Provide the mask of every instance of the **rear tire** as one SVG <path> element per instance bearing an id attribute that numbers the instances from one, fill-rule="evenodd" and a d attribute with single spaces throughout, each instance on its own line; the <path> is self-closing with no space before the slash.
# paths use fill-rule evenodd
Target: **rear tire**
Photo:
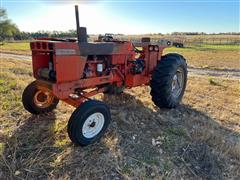
<path id="1" fill-rule="evenodd" d="M 181 55 L 173 53 L 162 56 L 162 57 L 152 75 L 152 78 L 150 82 L 152 101 L 153 101 L 155 105 L 161 108 L 173 108 L 177 106 L 180 102 L 182 98 L 186 87 L 187 79 L 187 67 L 186 60 Z"/>
<path id="2" fill-rule="evenodd" d="M 99 101 L 93 100 L 89 100 L 80 105 L 73 113 L 70 118 L 68 124 L 68 133 L 69 137 L 75 145 L 86 146 L 98 140 L 102 137 L 106 130 L 110 122 L 111 118 L 110 111 L 108 107 L 105 103 Z"/>
<path id="3" fill-rule="evenodd" d="M 45 92 L 41 90 L 38 89 L 36 85 L 36 81 L 30 83 L 25 89 L 22 95 L 22 101 L 24 108 L 28 111 L 33 114 L 40 114 L 50 112 L 55 109 L 59 101 L 56 97 L 55 97 L 49 92 Z"/>

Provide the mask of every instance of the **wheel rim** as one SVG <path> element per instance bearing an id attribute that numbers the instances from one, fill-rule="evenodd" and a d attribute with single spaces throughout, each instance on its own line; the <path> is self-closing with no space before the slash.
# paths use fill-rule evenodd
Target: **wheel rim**
<path id="1" fill-rule="evenodd" d="M 39 90 L 35 93 L 34 98 L 34 103 L 37 107 L 42 108 L 46 108 L 50 106 L 53 102 L 54 98 L 54 96 L 52 96 L 50 92 L 46 92 Z"/>
<path id="2" fill-rule="evenodd" d="M 89 116 L 84 123 L 82 129 L 83 136 L 86 138 L 92 138 L 96 136 L 98 134 L 99 134 L 102 129 L 104 125 L 105 120 L 103 114 L 98 112 L 96 113 L 95 113 Z"/>
<path id="3" fill-rule="evenodd" d="M 184 73 L 183 68 L 179 67 L 176 72 L 177 73 L 173 76 L 172 85 L 172 95 L 176 98 L 178 98 L 180 95 L 182 91 L 184 83 Z"/>

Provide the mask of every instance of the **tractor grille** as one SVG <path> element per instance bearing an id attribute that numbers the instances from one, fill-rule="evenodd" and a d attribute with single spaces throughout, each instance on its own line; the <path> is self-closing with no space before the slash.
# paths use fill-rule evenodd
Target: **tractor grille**
<path id="1" fill-rule="evenodd" d="M 36 51 L 36 50 L 39 51 L 52 51 L 54 47 L 54 44 L 53 43 L 43 42 L 31 42 L 30 45 L 31 50 Z"/>

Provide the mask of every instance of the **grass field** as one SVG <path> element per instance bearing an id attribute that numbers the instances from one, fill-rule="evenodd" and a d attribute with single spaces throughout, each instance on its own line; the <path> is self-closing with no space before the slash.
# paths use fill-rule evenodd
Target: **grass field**
<path id="1" fill-rule="evenodd" d="M 6 43 L 8 42 L 4 43 L 3 45 L 0 45 L 0 52 L 10 53 L 19 54 L 27 55 L 31 55 L 29 42 L 24 42 L 10 43 Z"/>
<path id="2" fill-rule="evenodd" d="M 240 69 L 240 59 L 239 61 L 240 53 L 240 46 L 238 45 L 208 45 L 204 44 L 206 45 L 197 45 L 192 47 L 180 48 L 170 47 L 172 48 L 168 48 L 163 52 L 167 53 L 172 52 L 176 52 L 181 54 L 187 59 L 188 63 L 189 66 L 196 67 L 204 68 L 217 69 Z M 29 49 L 29 43 L 25 42 L 23 43 L 6 43 L 2 46 L 0 46 L 0 52 L 5 52 L 10 53 L 27 55 L 31 55 L 31 53 Z"/>
<path id="3" fill-rule="evenodd" d="M 110 105 L 112 118 L 109 130 L 101 141 L 87 147 L 75 147 L 68 138 L 66 124 L 74 108 L 62 103 L 51 113 L 38 116 L 34 116 L 25 111 L 21 103 L 21 94 L 26 85 L 32 81 L 31 62 L 6 59 L 1 59 L 0 64 L 0 143 L 0 179 L 21 179 L 75 179 L 97 179 L 101 177 L 105 179 L 130 179 L 134 178 L 141 179 L 240 179 L 240 117 L 239 110 L 240 98 L 239 80 L 202 76 L 190 76 L 182 105 L 176 109 L 168 110 L 159 109 L 152 103 L 148 87 L 139 87 L 128 90 L 120 96 L 98 95 L 94 98 L 102 100 Z"/>
<path id="4" fill-rule="evenodd" d="M 240 46 L 236 45 L 202 45 L 200 46 L 189 47 L 183 48 L 179 48 L 171 47 L 173 48 L 168 48 L 163 52 L 166 53 L 175 52 L 183 55 L 187 60 L 189 66 L 202 68 L 217 69 L 240 69 L 240 58 L 239 60 L 240 54 Z"/>

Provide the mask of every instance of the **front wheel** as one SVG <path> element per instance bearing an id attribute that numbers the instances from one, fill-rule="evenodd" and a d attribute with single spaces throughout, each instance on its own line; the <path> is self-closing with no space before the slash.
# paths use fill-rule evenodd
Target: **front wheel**
<path id="1" fill-rule="evenodd" d="M 55 109 L 59 101 L 51 92 L 45 91 L 42 90 L 37 88 L 37 85 L 35 80 L 34 82 L 30 83 L 25 89 L 22 95 L 22 101 L 24 108 L 28 111 L 33 114 L 40 114 L 49 112 Z"/>
<path id="2" fill-rule="evenodd" d="M 110 111 L 106 104 L 102 102 L 94 100 L 90 100 L 85 102 L 78 107 L 73 113 L 68 123 L 68 133 L 69 137 L 72 141 L 74 143 L 78 145 L 85 146 L 90 144 L 98 140 L 102 137 L 106 130 L 111 120 Z"/>
<path id="3" fill-rule="evenodd" d="M 162 57 L 152 75 L 152 79 L 150 82 L 152 99 L 155 104 L 156 105 L 161 108 L 173 108 L 177 106 L 180 102 L 183 96 L 186 87 L 187 79 L 187 65 L 185 60 L 181 55 L 172 53 L 173 54 L 168 54 Z"/>

